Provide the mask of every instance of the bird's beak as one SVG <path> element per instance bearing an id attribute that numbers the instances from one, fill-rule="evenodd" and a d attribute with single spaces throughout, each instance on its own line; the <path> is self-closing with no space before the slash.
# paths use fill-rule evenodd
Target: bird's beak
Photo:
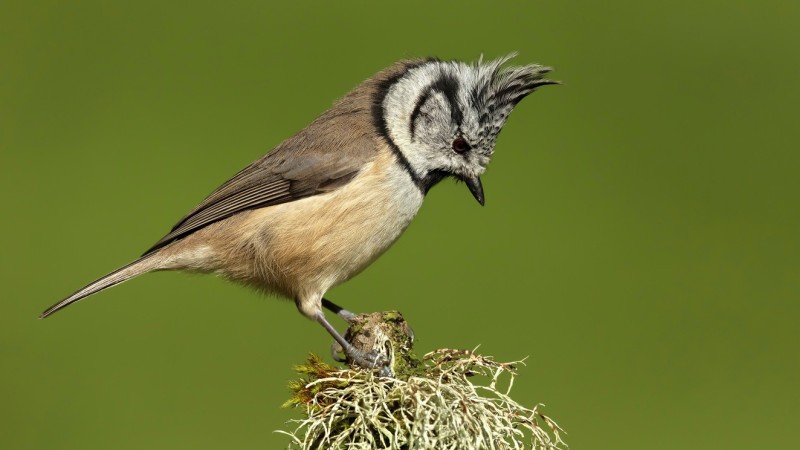
<path id="1" fill-rule="evenodd" d="M 469 178 L 465 177 L 463 179 L 472 194 L 481 206 L 483 206 L 485 202 L 484 194 L 482 184 L 480 178 L 477 176 Z"/>

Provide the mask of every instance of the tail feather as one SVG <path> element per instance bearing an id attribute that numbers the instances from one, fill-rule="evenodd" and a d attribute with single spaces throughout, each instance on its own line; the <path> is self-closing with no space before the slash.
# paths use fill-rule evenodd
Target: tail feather
<path id="1" fill-rule="evenodd" d="M 88 296 L 123 282 L 140 275 L 160 268 L 159 265 L 160 258 L 156 258 L 157 253 L 151 253 L 140 258 L 127 265 L 116 270 L 92 282 L 44 311 L 39 317 L 41 319 L 47 317 L 55 312 L 68 306 Z"/>

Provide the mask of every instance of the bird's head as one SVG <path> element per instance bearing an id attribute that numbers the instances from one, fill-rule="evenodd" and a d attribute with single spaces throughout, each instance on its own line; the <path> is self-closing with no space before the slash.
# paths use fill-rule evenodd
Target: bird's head
<path id="1" fill-rule="evenodd" d="M 466 63 L 458 61 L 443 61 L 432 59 L 411 64 L 404 70 L 384 81 L 379 89 L 374 108 L 374 115 L 379 129 L 425 192 L 444 177 L 452 177 L 465 182 L 473 195 L 481 205 L 485 202 L 480 176 L 484 173 L 493 153 L 497 136 L 515 105 L 539 86 L 558 83 L 543 77 L 551 68 L 535 65 L 503 67 L 514 54 L 488 62 Z"/>

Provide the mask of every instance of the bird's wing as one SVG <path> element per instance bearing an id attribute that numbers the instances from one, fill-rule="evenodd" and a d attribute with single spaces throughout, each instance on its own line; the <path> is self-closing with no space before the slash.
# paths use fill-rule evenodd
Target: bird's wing
<path id="1" fill-rule="evenodd" d="M 265 207 L 289 202 L 334 190 L 348 183 L 374 155 L 376 151 L 375 143 L 366 136 L 340 136 L 336 139 L 317 143 L 301 133 L 285 142 L 271 152 L 251 164 L 222 185 L 179 221 L 170 232 L 144 253 L 149 254 L 206 226 L 245 210 Z"/>

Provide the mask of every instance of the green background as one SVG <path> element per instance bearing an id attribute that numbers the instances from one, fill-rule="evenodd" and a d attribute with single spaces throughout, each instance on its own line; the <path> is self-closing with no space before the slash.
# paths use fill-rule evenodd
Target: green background
<path id="1" fill-rule="evenodd" d="M 420 352 L 442 347 L 474 348 L 505 361 L 531 356 L 516 385 L 515 398 L 525 404 L 546 403 L 545 411 L 566 428 L 572 449 L 797 449 L 800 396 L 799 338 L 800 248 L 798 109 L 800 103 L 800 2 L 719 0 L 658 2 L 435 2 L 276 4 L 265 2 L 0 2 L 0 152 L 2 203 L 0 329 L 0 449 L 282 449 L 287 439 L 273 432 L 299 413 L 281 409 L 291 369 L 310 350 L 326 355 L 330 339 L 321 328 L 300 316 L 290 302 L 268 299 L 214 277 L 159 272 L 102 293 L 43 322 L 35 319 L 39 312 L 92 279 L 131 260 L 157 240 L 180 217 L 229 176 L 301 128 L 359 82 L 399 58 L 430 55 L 471 60 L 519 51 L 518 62 L 551 64 L 564 85 L 543 88 L 518 106 L 500 137 L 494 159 L 484 180 L 488 205 L 481 209 L 463 186 L 448 182 L 433 189 L 415 222 L 394 247 L 363 274 L 331 292 L 330 297 L 356 311 L 401 309 L 416 331 Z"/>

